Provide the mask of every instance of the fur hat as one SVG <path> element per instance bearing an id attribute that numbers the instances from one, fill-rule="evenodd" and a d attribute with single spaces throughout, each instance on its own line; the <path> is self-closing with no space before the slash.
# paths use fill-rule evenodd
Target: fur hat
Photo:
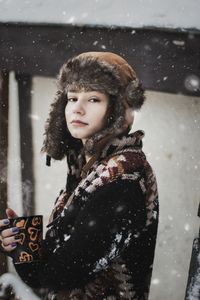
<path id="1" fill-rule="evenodd" d="M 80 142 L 72 137 L 66 127 L 66 123 L 64 113 L 64 108 L 66 104 L 67 95 L 67 91 L 79 91 L 83 89 L 86 91 L 98 91 L 103 92 L 109 95 L 112 109 L 108 119 L 108 123 L 105 129 L 97 133 L 92 137 L 88 139 L 84 146 L 87 153 L 93 154 L 97 149 L 98 143 L 104 138 L 110 136 L 117 136 L 129 130 L 133 121 L 130 117 L 130 111 L 138 109 L 141 107 L 144 101 L 144 91 L 133 68 L 127 62 L 127 61 L 118 55 L 110 52 L 86 52 L 72 58 L 67 61 L 61 68 L 58 79 L 58 90 L 56 98 L 51 107 L 50 116 L 46 124 L 45 138 L 43 150 L 56 159 L 62 159 L 67 153 L 69 148 L 80 147 Z"/>

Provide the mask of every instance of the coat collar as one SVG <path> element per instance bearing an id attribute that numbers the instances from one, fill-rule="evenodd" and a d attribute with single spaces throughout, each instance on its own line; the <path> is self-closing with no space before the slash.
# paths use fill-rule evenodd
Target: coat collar
<path id="1" fill-rule="evenodd" d="M 95 153 L 90 159 L 83 167 L 81 171 L 81 177 L 82 179 L 86 177 L 89 170 L 97 164 L 106 159 L 116 154 L 121 151 L 126 151 L 129 149 L 134 149 L 138 151 L 141 151 L 143 146 L 142 139 L 144 136 L 144 131 L 140 130 L 137 131 L 130 134 L 129 134 L 116 137 L 112 137 L 112 135 L 108 135 L 97 144 Z"/>

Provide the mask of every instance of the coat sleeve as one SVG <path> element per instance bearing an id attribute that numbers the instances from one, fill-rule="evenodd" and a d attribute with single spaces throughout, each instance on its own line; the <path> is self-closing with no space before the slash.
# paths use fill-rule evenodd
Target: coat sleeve
<path id="1" fill-rule="evenodd" d="M 138 182 L 120 179 L 97 189 L 80 208 L 77 215 L 70 235 L 66 234 L 69 223 L 66 222 L 62 223 L 62 229 L 57 225 L 58 232 L 61 231 L 64 238 L 60 242 L 54 238 L 53 242 L 46 238 L 43 246 L 44 254 L 41 263 L 33 263 L 17 265 L 15 267 L 22 280 L 33 287 L 48 287 L 55 290 L 75 288 L 84 286 L 92 277 L 104 268 L 106 268 L 113 259 L 121 254 L 121 253 L 127 246 L 134 234 L 139 232 L 144 228 L 146 221 L 146 213 L 144 196 L 141 190 Z M 71 218 L 66 214 L 63 219 Z"/>

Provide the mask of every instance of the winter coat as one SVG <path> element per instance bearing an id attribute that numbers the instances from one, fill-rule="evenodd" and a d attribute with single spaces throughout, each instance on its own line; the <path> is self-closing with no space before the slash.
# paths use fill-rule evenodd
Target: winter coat
<path id="1" fill-rule="evenodd" d="M 41 262 L 35 262 L 15 265 L 17 272 L 26 283 L 35 288 L 46 287 L 55 295 L 50 299 L 83 299 L 87 300 L 120 299 L 132 299 L 139 300 L 148 299 L 149 290 L 156 239 L 158 219 L 158 200 L 156 180 L 153 172 L 142 150 L 142 140 L 143 132 L 139 131 L 132 134 L 115 138 L 107 143 L 101 152 L 99 158 L 87 167 L 71 196 L 65 190 L 58 199 L 53 216 L 53 220 L 50 224 L 43 245 L 43 253 Z"/>

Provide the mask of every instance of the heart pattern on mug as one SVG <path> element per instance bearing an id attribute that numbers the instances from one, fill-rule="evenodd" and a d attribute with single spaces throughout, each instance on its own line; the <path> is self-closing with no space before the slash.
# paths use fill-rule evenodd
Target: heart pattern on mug
<path id="1" fill-rule="evenodd" d="M 30 239 L 31 241 L 35 241 L 36 240 L 38 235 L 40 231 L 37 229 L 33 227 L 29 227 L 31 228 L 28 228 L 28 232 L 30 235 Z"/>
<path id="2" fill-rule="evenodd" d="M 32 225 L 35 226 L 40 225 L 42 221 L 43 220 L 39 217 L 34 217 L 32 221 Z"/>
<path id="3" fill-rule="evenodd" d="M 37 251 L 39 249 L 39 245 L 37 244 L 32 243 L 34 242 L 30 242 L 29 245 L 29 247 L 33 253 L 34 252 Z"/>
<path id="4" fill-rule="evenodd" d="M 20 262 L 29 262 L 33 260 L 33 256 L 31 255 L 27 252 L 23 251 L 24 252 L 21 252 L 19 259 Z"/>
<path id="5" fill-rule="evenodd" d="M 19 235 L 19 239 L 18 243 L 22 245 L 23 245 L 25 238 L 25 234 L 24 233 L 20 233 Z"/>
<path id="6" fill-rule="evenodd" d="M 25 220 L 23 219 L 21 220 L 17 222 L 16 222 L 15 226 L 19 228 L 24 229 L 26 226 L 26 224 L 28 220 Z"/>

